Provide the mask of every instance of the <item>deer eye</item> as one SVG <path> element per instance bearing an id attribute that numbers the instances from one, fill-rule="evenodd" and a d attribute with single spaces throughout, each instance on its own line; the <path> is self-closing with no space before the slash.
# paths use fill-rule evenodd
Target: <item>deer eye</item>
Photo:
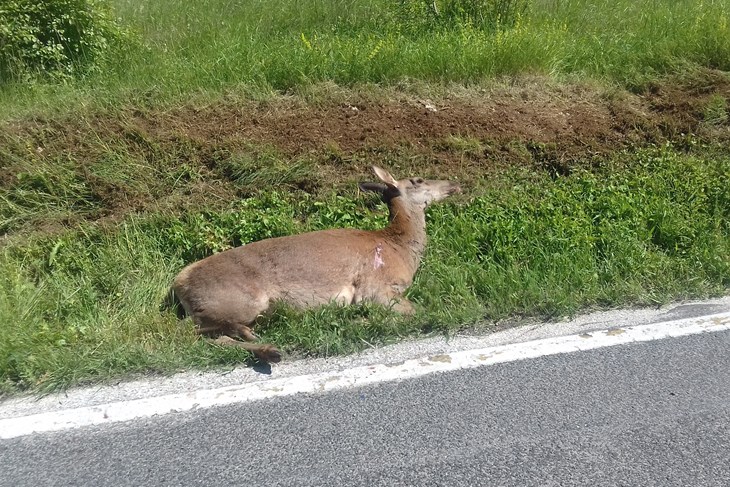
<path id="1" fill-rule="evenodd" d="M 421 184 L 425 181 L 421 178 L 416 178 L 418 179 L 412 179 L 410 180 L 412 184 L 416 185 L 417 184 Z"/>

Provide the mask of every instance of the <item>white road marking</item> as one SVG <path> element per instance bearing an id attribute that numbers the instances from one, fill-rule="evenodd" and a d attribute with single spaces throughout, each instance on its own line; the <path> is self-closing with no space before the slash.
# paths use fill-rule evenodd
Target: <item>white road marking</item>
<path id="1" fill-rule="evenodd" d="M 618 327 L 585 333 L 471 350 L 459 351 L 409 360 L 396 364 L 379 364 L 336 371 L 269 380 L 225 387 L 125 401 L 10 418 L 0 420 L 0 439 L 8 439 L 43 432 L 57 431 L 95 425 L 101 425 L 237 403 L 241 403 L 302 393 L 314 393 L 362 386 L 382 382 L 408 379 L 434 373 L 472 368 L 545 356 L 710 332 L 730 331 L 730 312 L 707 316 L 631 327 Z"/>

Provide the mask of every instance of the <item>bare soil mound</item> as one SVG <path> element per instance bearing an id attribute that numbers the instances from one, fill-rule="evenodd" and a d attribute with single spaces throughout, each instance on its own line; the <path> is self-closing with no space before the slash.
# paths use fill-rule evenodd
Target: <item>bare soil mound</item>
<path id="1" fill-rule="evenodd" d="M 201 106 L 185 106 L 169 109 L 122 108 L 109 114 L 53 119 L 20 120 L 0 128 L 0 145 L 7 146 L 0 154 L 0 189 L 12 191 L 37 162 L 63 161 L 80 183 L 87 186 L 98 209 L 83 216 L 90 219 L 152 209 L 166 200 L 169 207 L 184 200 L 190 205 L 204 205 L 233 197 L 247 190 L 236 184 L 225 163 L 240 153 L 257 153 L 262 147 L 274 152 L 284 164 L 307 157 L 312 175 L 300 175 L 294 185 L 312 192 L 325 181 L 328 188 L 364 174 L 367 165 L 390 157 L 404 172 L 416 169 L 422 174 L 480 178 L 493 167 L 508 164 L 524 164 L 566 175 L 574 165 L 594 164 L 617 151 L 678 140 L 688 134 L 714 141 L 730 139 L 728 124 L 707 123 L 707 107 L 730 101 L 730 77 L 723 72 L 707 71 L 685 79 L 656 82 L 637 93 L 585 84 L 562 84 L 532 78 L 482 91 L 468 90 L 429 100 L 407 95 L 376 96 L 354 92 L 311 103 L 292 96 L 266 102 L 221 101 Z M 115 153 L 120 161 L 140 161 L 140 171 L 153 170 L 156 176 L 142 185 L 101 177 L 95 167 Z M 193 176 L 188 183 L 170 187 L 163 177 L 183 168 Z M 137 178 L 135 171 L 121 171 L 131 179 Z"/>

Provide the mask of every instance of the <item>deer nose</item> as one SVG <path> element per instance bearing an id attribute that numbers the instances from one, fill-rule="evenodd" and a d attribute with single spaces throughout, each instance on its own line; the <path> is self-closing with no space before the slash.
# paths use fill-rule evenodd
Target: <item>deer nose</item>
<path id="1" fill-rule="evenodd" d="M 452 186 L 449 192 L 449 194 L 454 194 L 463 192 L 462 191 L 461 186 L 457 184 L 453 186 Z"/>

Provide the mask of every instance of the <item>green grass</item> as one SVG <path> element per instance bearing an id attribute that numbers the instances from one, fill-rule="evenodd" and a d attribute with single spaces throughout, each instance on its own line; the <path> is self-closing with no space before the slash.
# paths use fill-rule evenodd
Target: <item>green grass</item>
<path id="1" fill-rule="evenodd" d="M 327 355 L 343 353 L 425 332 L 452 332 L 463 327 L 515 315 L 560 316 L 588 307 L 664 303 L 674 299 L 722 294 L 730 283 L 730 155 L 711 153 L 686 154 L 667 147 L 619 155 L 596 171 L 578 170 L 564 177 L 519 168 L 507 169 L 475 184 L 478 189 L 469 198 L 432 207 L 428 214 L 430 242 L 422 266 L 408 295 L 420 308 L 416 318 L 403 318 L 376 306 L 326 307 L 305 312 L 282 308 L 257 328 L 263 338 L 296 355 Z M 160 309 L 173 276 L 184 264 L 225 248 L 263 238 L 329 227 L 379 228 L 386 223 L 386 209 L 381 205 L 369 210 L 371 199 L 348 192 L 317 199 L 305 193 L 265 190 L 257 196 L 242 200 L 224 210 L 132 216 L 107 229 L 88 223 L 55 235 L 39 234 L 1 248 L 0 260 L 0 391 L 11 392 L 24 389 L 45 390 L 136 372 L 169 372 L 184 368 L 239 363 L 249 357 L 244 351 L 217 348 L 197 340 L 189 322 L 178 324 L 172 310 Z"/>
<path id="2" fill-rule="evenodd" d="M 381 0 L 299 2 L 282 0 L 273 9 L 269 1 L 251 0 L 233 3 L 221 0 L 190 3 L 177 0 L 157 0 L 143 3 L 127 0 L 115 0 L 114 7 L 123 24 L 138 36 L 136 41 L 117 53 L 96 73 L 78 81 L 62 84 L 0 85 L 0 112 L 3 118 L 50 109 L 61 110 L 92 106 L 114 106 L 121 102 L 141 105 L 228 94 L 257 98 L 329 81 L 345 86 L 369 83 L 399 85 L 417 80 L 440 84 L 480 84 L 499 76 L 532 73 L 559 77 L 573 76 L 597 78 L 627 86 L 639 86 L 661 74 L 686 72 L 695 68 L 730 69 L 730 31 L 728 27 L 729 1 L 640 1 L 590 2 L 583 0 L 535 0 L 514 23 L 497 29 L 467 22 L 441 24 L 429 29 L 412 29 L 413 19 L 398 13 L 397 2 Z"/>
<path id="3" fill-rule="evenodd" d="M 417 316 L 405 319 L 377 306 L 328 307 L 302 312 L 281 307 L 260 328 L 260 335 L 293 355 L 332 355 L 424 333 L 446 333 L 516 315 L 553 317 L 593 307 L 658 304 L 677 299 L 727 293 L 730 282 L 730 151 L 702 145 L 727 129 L 728 101 L 722 93 L 706 97 L 697 111 L 702 117 L 703 143 L 688 133 L 673 146 L 643 148 L 566 164 L 558 173 L 542 170 L 529 148 L 540 148 L 538 141 L 516 139 L 506 145 L 525 156 L 519 167 L 485 167 L 492 142 L 457 133 L 432 143 L 426 156 L 411 147 L 372 147 L 373 153 L 344 150 L 335 144 L 289 158 L 260 140 L 204 141 L 183 134 L 160 141 L 124 118 L 130 113 L 222 103 L 228 107 L 298 95 L 309 105 L 339 103 L 333 91 L 376 99 L 407 91 L 448 99 L 449 89 L 469 91 L 474 97 L 496 79 L 536 75 L 535 79 L 558 84 L 568 79 L 600 84 L 606 91 L 640 90 L 666 75 L 687 76 L 710 69 L 730 70 L 729 1 L 638 1 L 536 0 L 508 22 L 437 19 L 405 14 L 394 0 L 382 0 L 262 1 L 112 0 L 114 11 L 134 38 L 82 78 L 0 84 L 0 167 L 13 177 L 0 177 L 0 394 L 47 390 L 124 375 L 236 364 L 251 358 L 245 351 L 215 347 L 198 340 L 189 322 L 179 324 L 170 309 L 160 309 L 174 275 L 187 263 L 235 245 L 269 237 L 331 227 L 378 228 L 386 224 L 385 208 L 356 192 L 350 165 L 363 167 L 375 160 L 393 169 L 441 171 L 430 157 L 447 151 L 461 157 L 467 195 L 429 210 L 430 245 L 408 297 L 420 307 Z M 175 120 L 174 111 L 154 120 Z"/>

